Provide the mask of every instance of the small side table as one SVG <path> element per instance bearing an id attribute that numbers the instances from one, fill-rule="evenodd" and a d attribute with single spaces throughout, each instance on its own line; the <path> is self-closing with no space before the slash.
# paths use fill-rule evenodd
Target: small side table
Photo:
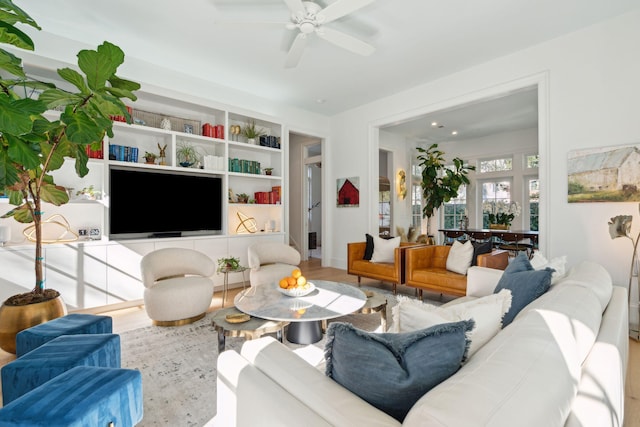
<path id="1" fill-rule="evenodd" d="M 387 332 L 387 318 L 386 309 L 388 301 L 385 297 L 378 293 L 373 292 L 369 291 L 365 291 L 365 295 L 367 295 L 367 299 L 364 306 L 354 313 L 357 314 L 363 314 L 380 313 L 381 320 L 381 324 L 382 332 Z M 328 324 L 327 320 L 322 320 L 322 328 L 323 332 L 327 332 L 326 331 Z M 372 294 L 370 297 L 368 293 Z"/>
<path id="2" fill-rule="evenodd" d="M 232 314 L 244 314 L 233 306 L 216 311 L 212 318 L 212 325 L 218 333 L 218 353 L 224 351 L 226 343 L 226 337 L 243 337 L 248 340 L 256 339 L 267 333 L 276 333 L 276 337 L 281 343 L 283 340 L 283 335 L 284 329 L 290 322 L 268 320 L 255 317 L 251 317 L 249 321 L 241 323 L 230 323 L 226 321 L 226 316 Z"/>
<path id="3" fill-rule="evenodd" d="M 387 316 L 386 311 L 387 303 L 387 299 L 379 293 L 372 292 L 370 297 L 367 292 L 364 293 L 367 294 L 367 300 L 365 304 L 357 313 L 369 314 L 378 312 L 380 313 L 381 321 L 382 332 L 387 332 Z"/>
<path id="4" fill-rule="evenodd" d="M 224 274 L 223 291 L 222 303 L 222 307 L 224 307 L 227 295 L 228 289 L 228 277 L 229 273 L 242 273 L 243 290 L 245 290 L 246 286 L 245 278 L 244 273 L 249 267 L 239 266 L 236 268 L 221 268 L 217 271 Z"/>

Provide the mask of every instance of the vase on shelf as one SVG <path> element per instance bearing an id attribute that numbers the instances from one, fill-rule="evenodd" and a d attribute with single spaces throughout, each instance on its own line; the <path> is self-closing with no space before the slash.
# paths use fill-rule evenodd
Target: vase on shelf
<path id="1" fill-rule="evenodd" d="M 508 230 L 509 228 L 509 224 L 489 224 L 489 228 L 491 229 L 502 230 Z"/>

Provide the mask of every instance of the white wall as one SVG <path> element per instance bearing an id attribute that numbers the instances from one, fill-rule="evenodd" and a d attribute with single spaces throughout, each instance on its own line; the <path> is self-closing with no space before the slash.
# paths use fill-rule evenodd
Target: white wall
<path id="1" fill-rule="evenodd" d="M 640 142 L 640 123 L 637 105 L 640 98 L 640 59 L 636 53 L 640 32 L 640 12 L 636 11 L 597 25 L 508 56 L 486 63 L 341 114 L 331 119 L 332 141 L 349 141 L 349 144 L 331 144 L 329 179 L 356 175 L 361 177 L 361 203 L 358 209 L 333 209 L 328 212 L 332 234 L 326 236 L 324 248 L 329 252 L 332 267 L 346 268 L 346 242 L 363 240 L 365 233 L 375 230 L 371 212 L 375 212 L 367 182 L 374 182 L 369 177 L 375 174 L 375 162 L 365 160 L 370 152 L 377 153 L 379 143 L 376 128 L 385 124 L 479 99 L 496 92 L 530 85 L 532 81 L 542 82 L 539 90 L 541 119 L 541 174 L 542 208 L 541 226 L 547 257 L 567 255 L 570 265 L 584 259 L 600 261 L 611 273 L 615 283 L 626 284 L 631 253 L 629 244 L 624 239 L 610 240 L 606 223 L 611 217 L 620 214 L 635 215 L 632 233 L 637 234 L 640 224 L 637 203 L 567 204 L 567 152 L 576 149 Z M 364 161 L 353 162 L 354 157 Z"/>

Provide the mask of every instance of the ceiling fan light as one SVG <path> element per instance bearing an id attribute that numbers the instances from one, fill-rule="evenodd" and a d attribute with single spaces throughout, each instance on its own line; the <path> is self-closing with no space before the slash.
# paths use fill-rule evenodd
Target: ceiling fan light
<path id="1" fill-rule="evenodd" d="M 301 23 L 300 22 L 299 27 L 300 31 L 304 34 L 308 34 L 313 32 L 316 28 L 316 27 L 312 22 L 306 21 Z"/>

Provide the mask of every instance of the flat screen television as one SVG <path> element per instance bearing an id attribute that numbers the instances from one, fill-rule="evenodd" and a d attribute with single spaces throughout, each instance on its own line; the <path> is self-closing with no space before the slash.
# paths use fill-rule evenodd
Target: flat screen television
<path id="1" fill-rule="evenodd" d="M 172 237 L 221 234 L 223 213 L 223 182 L 220 176 L 200 174 L 191 172 L 138 169 L 111 166 L 109 173 L 109 237 L 114 240 L 125 239 Z"/>

